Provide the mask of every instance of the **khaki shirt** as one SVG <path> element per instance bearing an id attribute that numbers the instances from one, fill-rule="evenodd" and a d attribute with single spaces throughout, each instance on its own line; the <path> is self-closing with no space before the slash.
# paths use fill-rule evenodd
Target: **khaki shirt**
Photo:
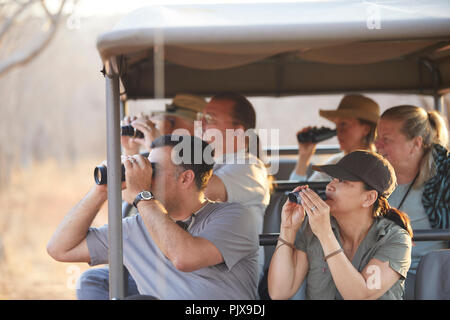
<path id="1" fill-rule="evenodd" d="M 377 259 L 384 262 L 388 261 L 391 268 L 401 275 L 400 279 L 386 292 L 378 299 L 403 299 L 405 279 L 411 263 L 411 238 L 407 232 L 392 221 L 385 218 L 376 218 L 368 233 L 359 246 L 353 258 L 352 264 L 360 273 L 371 259 Z M 306 278 L 306 299 L 322 299 L 333 300 L 342 298 L 335 285 L 330 271 L 327 264 L 324 260 L 324 253 L 319 240 L 313 233 L 306 217 L 304 222 L 296 237 L 295 244 L 298 250 L 301 250 L 306 253 L 309 264 L 309 268 Z M 339 228 L 336 220 L 331 216 L 331 224 L 333 232 L 341 246 Z M 372 278 L 369 284 L 376 286 L 377 278 Z M 369 276 L 375 276 L 375 272 Z"/>

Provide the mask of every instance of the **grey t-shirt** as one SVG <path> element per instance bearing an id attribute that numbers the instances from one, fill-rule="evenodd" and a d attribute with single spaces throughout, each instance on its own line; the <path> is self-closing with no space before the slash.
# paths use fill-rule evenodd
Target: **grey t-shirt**
<path id="1" fill-rule="evenodd" d="M 388 299 L 402 299 L 404 292 L 404 283 L 411 261 L 411 238 L 407 232 L 390 220 L 383 218 L 376 218 L 373 223 L 367 234 L 360 244 L 351 262 L 354 267 L 360 272 L 366 267 L 370 260 L 374 258 L 384 262 L 388 261 L 391 268 L 402 276 L 389 290 L 382 295 L 379 299 L 383 300 Z M 306 253 L 309 264 L 309 268 L 306 278 L 306 298 L 311 299 L 338 300 L 342 298 L 336 287 L 327 263 L 324 259 L 323 249 L 317 237 L 313 233 L 306 217 L 296 237 L 295 244 L 296 248 Z M 334 217 L 331 217 L 331 224 L 333 232 L 340 243 L 340 235 L 339 227 Z"/>
<path id="2" fill-rule="evenodd" d="M 412 188 L 404 201 L 400 210 L 408 214 L 411 224 L 413 230 L 426 229 L 431 229 L 431 225 L 422 203 L 422 196 L 424 188 L 423 186 L 417 189 Z M 447 248 L 445 241 L 418 241 L 413 243 L 412 252 L 412 259 L 410 272 L 415 274 L 419 263 L 422 256 L 431 251 Z M 388 199 L 389 204 L 393 207 L 397 208 L 407 191 L 410 184 L 405 184 L 401 185 L 398 185 Z"/>
<path id="3" fill-rule="evenodd" d="M 258 234 L 254 215 L 241 205 L 236 203 L 228 203 L 210 202 L 202 210 L 197 213 L 193 222 L 188 231 L 191 235 L 205 238 L 212 242 L 220 251 L 224 259 L 224 263 L 204 268 L 191 272 L 182 272 L 176 269 L 170 260 L 165 256 L 154 242 L 147 230 L 140 214 L 123 219 L 123 249 L 124 264 L 136 282 L 140 294 L 152 295 L 160 299 L 170 299 L 174 300 L 183 299 L 257 299 L 257 270 Z M 87 242 L 91 260 L 90 265 L 104 264 L 108 262 L 108 231 L 106 225 L 99 228 L 90 228 L 87 237 Z"/>

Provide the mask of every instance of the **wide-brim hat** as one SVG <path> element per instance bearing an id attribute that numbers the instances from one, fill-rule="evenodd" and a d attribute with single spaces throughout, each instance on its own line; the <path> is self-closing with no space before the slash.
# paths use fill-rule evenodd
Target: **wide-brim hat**
<path id="1" fill-rule="evenodd" d="M 156 116 L 167 115 L 176 116 L 185 119 L 195 121 L 197 117 L 198 112 L 202 112 L 205 107 L 207 103 L 205 99 L 201 97 L 195 95 L 189 94 L 177 94 L 174 98 L 170 104 L 166 104 L 165 111 L 153 112 L 151 116 Z"/>
<path id="2" fill-rule="evenodd" d="M 319 110 L 319 115 L 329 120 L 334 122 L 334 118 L 356 118 L 368 121 L 377 124 L 378 120 L 380 116 L 380 107 L 376 102 L 369 98 L 362 95 L 353 94 L 344 96 L 336 110 Z"/>
<path id="3" fill-rule="evenodd" d="M 324 172 L 335 178 L 351 181 L 362 181 L 375 190 L 381 195 L 388 198 L 397 186 L 395 171 L 390 163 L 382 156 L 376 153 L 363 150 L 358 150 L 350 153 L 345 156 L 338 162 L 332 165 L 313 165 L 312 169 L 317 171 Z"/>

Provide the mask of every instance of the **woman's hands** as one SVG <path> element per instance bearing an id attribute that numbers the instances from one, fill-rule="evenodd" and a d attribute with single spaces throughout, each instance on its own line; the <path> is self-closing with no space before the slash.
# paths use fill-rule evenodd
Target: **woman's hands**
<path id="1" fill-rule="evenodd" d="M 283 229 L 285 231 L 291 231 L 295 234 L 300 227 L 303 222 L 305 215 L 304 208 L 299 204 L 292 202 L 288 199 L 283 206 L 281 216 L 281 233 L 283 233 Z M 299 186 L 292 191 L 294 192 L 304 190 L 308 186 Z"/>
<path id="2" fill-rule="evenodd" d="M 293 193 L 298 191 L 301 199 L 301 205 L 287 200 L 282 209 L 281 218 L 281 225 L 280 236 L 287 234 L 286 237 L 291 238 L 294 233 L 294 236 L 301 226 L 307 213 L 309 219 L 308 220 L 312 231 L 319 239 L 332 233 L 330 218 L 330 208 L 315 192 L 306 185 L 304 186 L 300 186 L 294 189 Z"/>
<path id="3" fill-rule="evenodd" d="M 300 194 L 302 206 L 306 212 L 308 219 L 312 232 L 316 235 L 319 240 L 323 237 L 328 236 L 332 232 L 330 220 L 330 209 L 328 205 L 312 190 L 308 188 L 305 188 L 301 190 Z"/>

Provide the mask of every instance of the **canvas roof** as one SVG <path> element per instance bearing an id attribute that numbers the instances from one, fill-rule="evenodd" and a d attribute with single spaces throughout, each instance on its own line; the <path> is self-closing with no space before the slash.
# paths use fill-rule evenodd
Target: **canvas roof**
<path id="1" fill-rule="evenodd" d="M 281 3 L 153 6 L 141 8 L 124 17 L 112 30 L 98 37 L 97 46 L 104 63 L 113 57 L 118 57 L 122 83 L 128 99 L 154 98 L 154 44 L 164 43 L 164 85 L 166 98 L 181 92 L 187 92 L 208 95 L 226 91 L 237 91 L 249 96 L 290 95 L 341 92 L 409 92 L 429 94 L 444 93 L 450 89 L 450 1 L 435 0 L 423 2 L 409 1 L 370 1 L 333 1 Z"/>

